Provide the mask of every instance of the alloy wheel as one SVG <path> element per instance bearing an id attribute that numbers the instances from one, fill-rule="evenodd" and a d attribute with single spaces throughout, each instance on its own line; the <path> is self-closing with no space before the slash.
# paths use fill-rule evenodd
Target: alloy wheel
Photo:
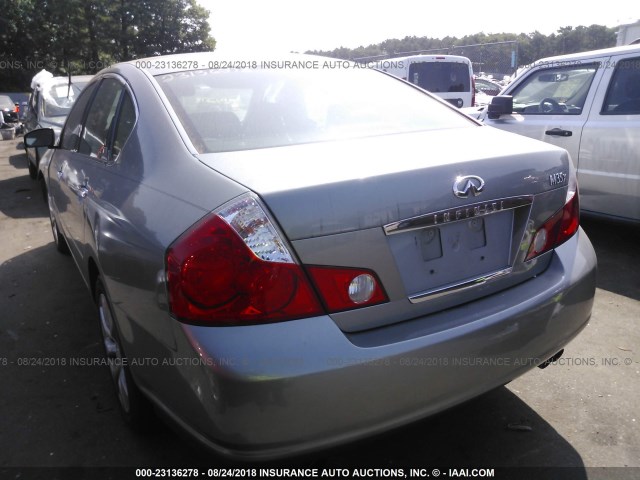
<path id="1" fill-rule="evenodd" d="M 130 404 L 129 387 L 124 367 L 123 353 L 119 341 L 111 311 L 105 294 L 101 292 L 98 301 L 99 316 L 104 345 L 111 375 L 117 390 L 118 398 L 123 410 L 128 413 L 131 408 Z"/>

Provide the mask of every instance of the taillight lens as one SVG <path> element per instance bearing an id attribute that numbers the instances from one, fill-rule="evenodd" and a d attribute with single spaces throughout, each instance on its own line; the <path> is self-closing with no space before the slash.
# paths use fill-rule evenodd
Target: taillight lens
<path id="1" fill-rule="evenodd" d="M 206 325 L 244 325 L 275 322 L 319 315 L 325 312 L 303 268 L 295 261 L 275 227 L 257 200 L 252 195 L 245 195 L 206 216 L 183 234 L 169 248 L 166 255 L 167 281 L 171 313 L 182 322 Z M 309 266 L 307 270 L 326 308 L 330 313 L 368 306 L 387 301 L 387 297 L 375 273 L 370 270 L 327 266 Z"/>
<path id="2" fill-rule="evenodd" d="M 167 251 L 166 260 L 168 291 L 171 312 L 183 322 L 213 325 L 227 325 L 250 324 L 281 321 L 322 314 L 323 310 L 301 267 L 295 262 L 274 226 L 256 199 L 247 195 L 205 217 L 176 240 Z"/>
<path id="3" fill-rule="evenodd" d="M 316 266 L 308 266 L 307 269 L 316 287 L 327 310 L 331 313 L 383 303 L 388 299 L 375 273 L 369 270 L 363 269 Z"/>
<path id="4" fill-rule="evenodd" d="M 534 235 L 525 261 L 530 260 L 550 250 L 559 246 L 565 242 L 576 233 L 579 227 L 579 196 L 577 188 L 570 189 L 568 195 L 568 200 L 565 204 L 564 207 L 551 216 Z"/>

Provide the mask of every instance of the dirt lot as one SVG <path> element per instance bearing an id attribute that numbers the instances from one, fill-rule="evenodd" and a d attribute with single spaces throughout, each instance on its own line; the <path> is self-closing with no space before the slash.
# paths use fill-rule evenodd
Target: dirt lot
<path id="1" fill-rule="evenodd" d="M 408 477 L 412 467 L 435 478 L 434 469 L 439 469 L 442 477 L 455 476 L 455 469 L 469 467 L 496 469 L 494 478 L 524 478 L 527 471 L 537 478 L 640 478 L 640 233 L 638 229 L 584 219 L 583 226 L 595 245 L 599 260 L 599 285 L 592 319 L 588 327 L 565 350 L 565 357 L 545 370 L 536 369 L 508 385 L 452 410 L 403 429 L 334 450 L 285 462 L 287 467 L 403 469 Z M 117 479 L 139 468 L 201 467 L 214 468 L 237 466 L 200 450 L 161 422 L 153 435 L 139 436 L 128 429 L 120 419 L 106 366 L 70 366 L 67 359 L 75 356 L 102 357 L 95 308 L 71 258 L 57 253 L 53 245 L 48 216 L 38 182 L 29 179 L 20 139 L 0 142 L 0 366 L 0 478 L 95 478 L 97 472 Z M 542 473 L 539 469 L 505 471 L 503 467 L 574 467 Z M 91 467 L 87 470 L 53 470 L 27 467 Z"/>

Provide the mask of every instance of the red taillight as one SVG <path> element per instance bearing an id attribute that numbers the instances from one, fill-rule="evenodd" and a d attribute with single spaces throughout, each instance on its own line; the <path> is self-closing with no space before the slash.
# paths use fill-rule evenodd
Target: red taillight
<path id="1" fill-rule="evenodd" d="M 292 261 L 269 261 L 258 257 L 247 244 L 247 238 L 241 238 L 237 230 L 216 213 L 207 216 L 184 234 L 169 248 L 166 257 L 168 291 L 171 312 L 181 321 L 209 325 L 235 325 L 274 322 L 322 314 L 323 310 L 301 267 Z M 253 218 L 250 223 L 242 226 L 245 230 L 253 228 L 256 234 L 248 240 L 269 242 L 269 232 Z M 282 251 L 278 250 L 275 256 L 282 258 Z M 265 249 L 263 243 L 256 248 Z M 274 251 L 282 246 L 276 245 Z"/>
<path id="2" fill-rule="evenodd" d="M 530 260 L 562 244 L 575 234 L 579 226 L 579 198 L 578 191 L 575 190 L 572 197 L 567 201 L 563 208 L 558 211 L 553 215 L 538 229 L 533 238 L 525 261 Z"/>
<path id="3" fill-rule="evenodd" d="M 375 273 L 369 270 L 362 269 L 316 266 L 308 266 L 307 269 L 316 287 L 327 310 L 331 313 L 378 304 L 387 301 L 388 299 Z"/>
<path id="4" fill-rule="evenodd" d="M 177 239 L 169 248 L 166 255 L 166 270 L 170 311 L 181 322 L 205 325 L 244 325 L 275 322 L 320 315 L 326 313 L 303 268 L 295 262 L 284 241 L 258 201 L 252 195 L 244 195 L 205 217 Z M 338 267 L 312 266 L 307 269 L 329 313 L 376 304 L 388 300 L 375 274 L 369 270 Z"/>

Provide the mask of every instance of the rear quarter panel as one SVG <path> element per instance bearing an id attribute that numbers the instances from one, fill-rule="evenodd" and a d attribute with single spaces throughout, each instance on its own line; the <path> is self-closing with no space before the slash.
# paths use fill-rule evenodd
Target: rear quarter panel
<path id="1" fill-rule="evenodd" d="M 152 81 L 132 65 L 123 65 L 110 71 L 124 76 L 133 93 L 138 111 L 137 121 L 117 160 L 109 165 L 84 155 L 76 162 L 90 183 L 89 193 L 85 199 L 71 198 L 73 202 L 79 202 L 84 226 L 82 255 L 73 255 L 90 290 L 97 274 L 101 275 L 113 307 L 127 354 L 132 357 L 164 357 L 163 349 L 175 347 L 166 293 L 164 256 L 169 245 L 190 226 L 206 214 L 228 200 L 247 190 L 208 167 L 191 154 L 181 138 L 169 113 L 160 100 Z M 132 370 L 144 384 L 144 367 Z"/>

